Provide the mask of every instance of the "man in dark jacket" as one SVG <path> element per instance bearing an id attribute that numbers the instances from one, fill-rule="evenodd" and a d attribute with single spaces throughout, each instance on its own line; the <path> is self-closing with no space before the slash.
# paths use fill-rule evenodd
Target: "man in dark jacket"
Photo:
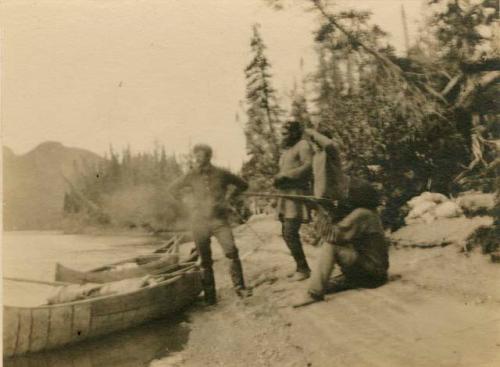
<path id="1" fill-rule="evenodd" d="M 302 138 L 303 130 L 303 126 L 298 121 L 289 121 L 284 125 L 282 133 L 282 144 L 283 152 L 279 161 L 280 172 L 275 176 L 274 185 L 282 194 L 303 195 L 308 193 L 310 189 L 311 173 L 312 151 L 309 143 Z M 306 279 L 310 276 L 310 269 L 305 256 L 299 233 L 300 228 L 302 223 L 306 223 L 310 221 L 310 213 L 305 203 L 300 201 L 287 199 L 279 199 L 277 205 L 277 213 L 282 225 L 282 235 L 296 263 L 296 271 L 289 275 L 292 279 L 298 281 Z"/>
<path id="2" fill-rule="evenodd" d="M 191 226 L 196 247 L 201 259 L 202 277 L 205 300 L 207 304 L 216 304 L 216 292 L 214 275 L 212 265 L 213 264 L 210 244 L 212 235 L 216 237 L 223 250 L 225 255 L 230 261 L 230 274 L 235 290 L 239 296 L 246 296 L 251 295 L 245 286 L 242 266 L 231 228 L 228 221 L 228 217 L 230 210 L 228 203 L 231 198 L 246 190 L 248 186 L 246 182 L 226 170 L 211 165 L 212 149 L 207 145 L 200 144 L 194 147 L 195 165 L 192 170 L 174 182 L 169 188 L 169 192 L 176 198 L 180 197 L 183 189 L 190 189 L 192 197 L 190 208 Z"/>

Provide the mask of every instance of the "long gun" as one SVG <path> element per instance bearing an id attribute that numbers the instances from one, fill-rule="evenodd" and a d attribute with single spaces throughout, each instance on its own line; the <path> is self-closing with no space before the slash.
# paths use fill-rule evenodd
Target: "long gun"
<path id="1" fill-rule="evenodd" d="M 318 197 L 307 195 L 284 194 L 268 193 L 247 192 L 242 194 L 244 196 L 254 197 L 275 198 L 280 198 L 293 200 L 304 201 L 315 203 L 321 206 L 336 207 L 338 206 L 338 201 L 325 198 Z"/>

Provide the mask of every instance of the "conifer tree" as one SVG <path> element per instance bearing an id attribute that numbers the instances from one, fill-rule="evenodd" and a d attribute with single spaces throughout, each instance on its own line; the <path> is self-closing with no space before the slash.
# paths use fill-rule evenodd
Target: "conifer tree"
<path id="1" fill-rule="evenodd" d="M 276 94 L 271 82 L 271 66 L 264 52 L 265 46 L 259 31 L 259 26 L 254 24 L 251 42 L 252 59 L 245 70 L 245 74 L 247 82 L 246 93 L 246 101 L 247 107 L 246 111 L 247 119 L 245 130 L 247 149 L 250 159 L 243 167 L 243 174 L 252 180 L 260 181 L 259 187 L 266 186 L 265 181 L 277 172 L 279 157 L 279 140 L 278 136 L 282 111 L 278 104 Z"/>
<path id="2" fill-rule="evenodd" d="M 291 110 L 290 114 L 292 119 L 298 121 L 302 122 L 305 126 L 309 126 L 311 124 L 311 120 L 307 101 L 304 90 L 299 90 L 295 84 L 291 94 L 292 97 Z"/>

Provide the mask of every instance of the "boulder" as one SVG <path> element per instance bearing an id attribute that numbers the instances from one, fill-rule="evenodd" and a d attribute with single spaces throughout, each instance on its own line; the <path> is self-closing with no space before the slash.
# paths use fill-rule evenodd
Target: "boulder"
<path id="1" fill-rule="evenodd" d="M 483 214 L 488 211 L 494 208 L 495 204 L 495 194 L 491 193 L 484 193 L 476 191 L 464 193 L 457 198 L 456 201 L 463 211 L 470 215 L 479 214 Z"/>
<path id="2" fill-rule="evenodd" d="M 454 202 L 450 201 L 448 201 L 437 205 L 434 209 L 434 213 L 435 217 L 440 218 L 451 218 L 458 217 L 464 214 L 463 213 L 463 212 L 459 206 L 459 205 Z"/>
<path id="3" fill-rule="evenodd" d="M 406 203 L 412 209 L 420 205 L 424 202 L 432 202 L 437 204 L 445 202 L 450 200 L 444 195 L 439 193 L 424 192 L 418 196 L 414 197 Z"/>
<path id="4" fill-rule="evenodd" d="M 427 201 L 422 201 L 424 202 L 419 202 L 418 205 L 413 208 L 409 213 L 407 217 L 408 219 L 412 219 L 420 217 L 427 212 L 428 212 L 435 208 L 437 204 L 433 202 Z"/>

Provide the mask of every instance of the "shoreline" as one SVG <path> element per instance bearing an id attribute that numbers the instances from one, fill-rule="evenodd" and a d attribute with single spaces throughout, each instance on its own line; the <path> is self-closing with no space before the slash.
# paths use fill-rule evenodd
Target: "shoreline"
<path id="1" fill-rule="evenodd" d="M 285 276 L 293 268 L 293 262 L 279 234 L 279 223 L 268 217 L 250 220 L 251 231 L 245 224 L 235 230 L 236 242 L 241 254 L 250 253 L 242 262 L 247 283 L 253 288 L 253 297 L 239 299 L 232 290 L 225 259 L 217 243 L 213 243 L 214 267 L 218 293 L 218 305 L 208 307 L 196 304 L 186 312 L 191 331 L 188 341 L 181 351 L 151 362 L 148 367 L 245 366 L 265 367 L 276 366 L 296 367 L 311 366 L 426 366 L 494 366 L 500 364 L 500 342 L 497 338 L 500 327 L 500 290 L 497 286 L 500 268 L 489 261 L 488 257 L 476 252 L 463 254 L 461 245 L 456 243 L 443 247 L 424 248 L 418 247 L 390 247 L 390 281 L 384 286 L 374 289 L 352 290 L 327 296 L 325 301 L 298 309 L 292 309 L 291 304 L 306 291 L 307 282 L 290 283 Z M 453 235 L 457 226 L 469 225 L 471 231 L 479 224 L 466 220 L 447 221 L 448 235 Z M 317 248 L 305 245 L 305 252 L 314 270 Z M 257 231 L 267 244 L 253 251 L 259 244 L 251 230 Z M 431 228 L 427 225 L 419 235 L 425 236 Z M 416 240 L 419 236 L 418 232 L 410 231 Z"/>

